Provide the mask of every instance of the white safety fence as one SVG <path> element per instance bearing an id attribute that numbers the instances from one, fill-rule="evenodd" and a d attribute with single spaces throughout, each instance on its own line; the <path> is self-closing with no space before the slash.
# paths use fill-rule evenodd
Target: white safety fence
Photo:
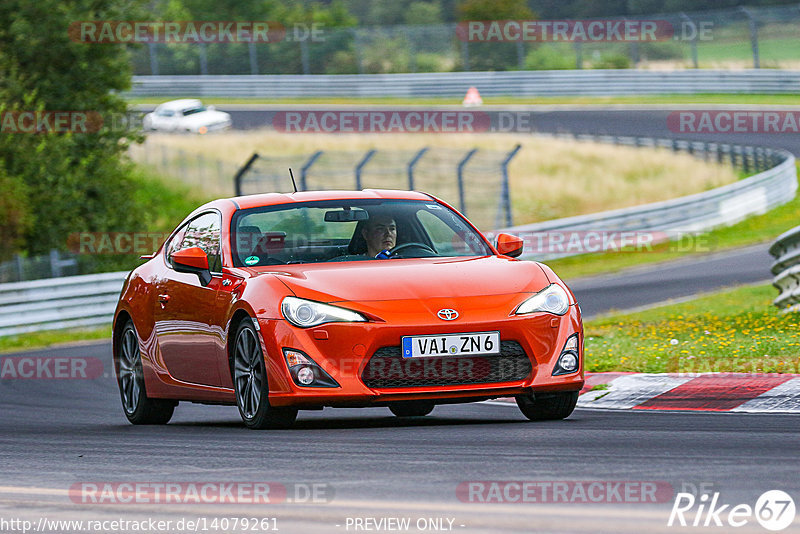
<path id="1" fill-rule="evenodd" d="M 798 186 L 794 155 L 784 151 L 743 147 L 728 147 L 727 152 L 731 159 L 737 154 L 741 161 L 750 161 L 753 167 L 775 165 L 746 179 L 702 193 L 667 201 L 624 209 L 507 228 L 500 231 L 520 234 L 555 231 L 627 230 L 673 232 L 697 232 L 737 222 L 752 214 L 763 213 L 794 198 Z M 93 275 L 75 276 L 5 284 L 0 284 L 0 337 L 53 329 L 110 324 L 127 272 L 115 272 Z M 800 226 L 780 238 L 772 249 L 779 260 L 773 268 L 773 273 L 777 275 L 776 284 L 782 292 L 775 305 L 788 305 L 800 301 Z M 540 260 L 548 259 L 548 255 L 526 252 L 523 257 Z M 642 145 L 642 139 L 631 138 L 633 144 Z M 672 145 L 676 141 L 664 140 Z"/>
<path id="2" fill-rule="evenodd" d="M 459 72 L 400 74 L 328 75 L 192 75 L 170 76 L 134 76 L 132 89 L 126 95 L 133 97 L 202 97 L 257 98 L 337 97 L 343 98 L 386 97 L 408 98 L 427 97 L 463 97 L 469 87 L 477 87 L 483 97 L 511 95 L 518 97 L 580 95 L 612 96 L 619 95 L 728 93 L 733 94 L 795 94 L 800 92 L 800 71 L 757 69 L 735 71 L 698 69 L 671 71 L 645 71 L 622 69 L 616 70 L 502 71 L 492 72 Z"/>
<path id="3" fill-rule="evenodd" d="M 4 284 L 0 284 L 0 336 L 7 336 L 39 331 L 75 327 L 84 327 L 111 324 L 113 315 L 127 272 L 107 273 L 56 278 Z"/>

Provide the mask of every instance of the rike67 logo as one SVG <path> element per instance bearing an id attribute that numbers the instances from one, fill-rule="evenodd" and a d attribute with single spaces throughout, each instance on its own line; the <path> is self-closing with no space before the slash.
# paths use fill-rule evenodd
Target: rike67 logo
<path id="1" fill-rule="evenodd" d="M 668 526 L 690 527 L 715 527 L 738 528 L 750 524 L 754 519 L 764 528 L 771 531 L 780 531 L 785 529 L 793 523 L 796 513 L 795 504 L 791 496 L 780 490 L 770 490 L 759 496 L 754 506 L 744 503 L 734 505 L 721 502 L 719 492 L 715 492 L 710 497 L 708 493 L 703 494 L 698 498 L 691 493 L 677 493 L 675 500 L 668 522 Z"/>

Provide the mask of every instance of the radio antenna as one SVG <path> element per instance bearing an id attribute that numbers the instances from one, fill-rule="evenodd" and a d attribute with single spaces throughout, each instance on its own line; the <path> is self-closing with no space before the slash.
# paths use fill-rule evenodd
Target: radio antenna
<path id="1" fill-rule="evenodd" d="M 292 182 L 294 188 L 294 192 L 297 193 L 298 191 L 294 176 L 293 177 L 293 172 L 291 167 L 288 168 L 289 172 Z"/>

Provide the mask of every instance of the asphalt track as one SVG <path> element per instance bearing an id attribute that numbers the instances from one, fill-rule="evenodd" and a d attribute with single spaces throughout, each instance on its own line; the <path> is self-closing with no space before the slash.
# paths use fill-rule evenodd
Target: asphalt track
<path id="1" fill-rule="evenodd" d="M 731 531 L 731 527 L 684 528 L 667 526 L 675 492 L 719 493 L 721 503 L 754 505 L 759 495 L 772 488 L 786 491 L 800 504 L 798 420 L 797 416 L 578 410 L 564 422 L 528 423 L 514 406 L 488 403 L 437 407 L 431 416 L 413 421 L 397 420 L 385 408 L 302 412 L 293 430 L 255 432 L 244 429 L 235 408 L 181 404 L 167 427 L 131 427 L 124 419 L 110 365 L 110 346 L 102 343 L 35 352 L 34 356 L 100 358 L 106 373 L 95 380 L 0 380 L 0 532 L 21 532 L 1 520 L 49 518 L 95 520 L 158 518 L 168 520 L 226 517 L 275 517 L 280 532 L 355 532 L 347 518 L 410 518 L 414 533 L 417 519 L 453 520 L 452 530 L 467 532 L 618 532 Z M 633 308 L 730 285 L 767 280 L 770 261 L 764 245 L 605 277 L 570 281 L 587 316 L 618 308 Z M 328 496 L 313 503 L 297 501 L 254 506 L 243 504 L 78 504 L 69 499 L 68 488 L 80 482 L 274 482 L 294 489 L 310 483 L 323 484 Z M 538 481 L 665 482 L 672 491 L 656 503 L 586 503 L 575 497 L 572 502 L 484 503 L 460 501 L 456 490 L 462 482 L 493 480 Z M 543 111 L 536 127 L 624 135 L 667 135 L 656 126 L 663 111 Z M 758 143 L 798 149 L 794 135 Z M 752 517 L 738 532 L 766 532 Z M 61 527 L 46 532 L 76 532 L 80 530 Z M 799 519 L 785 532 L 797 532 Z M 686 519 L 694 520 L 696 505 Z"/>
<path id="2" fill-rule="evenodd" d="M 697 489 L 718 493 L 724 503 L 754 503 L 761 493 L 775 488 L 800 496 L 797 461 L 800 450 L 796 416 L 724 414 L 577 410 L 566 422 L 527 423 L 514 405 L 482 404 L 437 407 L 429 417 L 408 422 L 393 417 L 386 408 L 302 412 L 293 430 L 251 432 L 241 425 L 236 408 L 180 404 L 172 423 L 165 427 L 133 427 L 123 418 L 114 379 L 108 376 L 90 380 L 0 380 L 2 482 L 0 486 L 0 518 L 101 519 L 156 517 L 163 520 L 205 517 L 277 517 L 280 532 L 346 532 L 347 517 L 453 518 L 457 532 L 666 532 L 675 493 Z M 210 482 L 271 482 L 294 488 L 304 484 L 321 484 L 327 494 L 316 501 L 257 505 L 235 504 L 74 503 L 67 494 L 70 487 L 83 482 L 101 483 Z M 552 482 L 571 481 L 658 482 L 668 489 L 653 502 L 606 503 L 566 502 L 490 503 L 464 502 L 455 491 L 462 482 L 492 480 Z M 38 352 L 34 355 L 70 357 L 95 355 L 104 359 L 107 373 L 110 347 L 104 344 Z M 743 531 L 759 531 L 757 523 Z"/>

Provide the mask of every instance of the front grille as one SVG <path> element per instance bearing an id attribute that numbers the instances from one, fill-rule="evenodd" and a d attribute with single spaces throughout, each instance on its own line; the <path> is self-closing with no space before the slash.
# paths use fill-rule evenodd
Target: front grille
<path id="1" fill-rule="evenodd" d="M 474 356 L 456 356 L 409 358 L 403 358 L 399 346 L 380 348 L 373 354 L 363 372 L 361 378 L 367 387 L 376 388 L 479 384 L 524 380 L 532 371 L 531 362 L 521 345 L 515 341 L 501 341 L 501 353 L 496 355 Z"/>

